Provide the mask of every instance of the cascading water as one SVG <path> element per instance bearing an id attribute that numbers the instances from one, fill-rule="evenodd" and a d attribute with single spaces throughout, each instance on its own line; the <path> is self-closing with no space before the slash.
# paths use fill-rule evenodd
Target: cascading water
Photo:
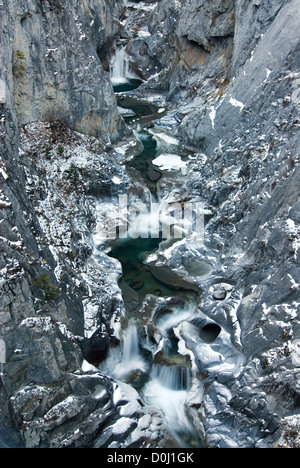
<path id="1" fill-rule="evenodd" d="M 150 372 L 150 365 L 141 354 L 138 328 L 135 320 L 130 320 L 129 324 L 122 337 L 121 347 L 113 349 L 105 362 L 98 369 L 124 382 L 129 383 L 138 388 L 145 402 L 158 408 L 162 411 L 169 426 L 170 432 L 179 447 L 196 447 L 201 445 L 196 432 L 188 417 L 186 410 L 186 403 L 192 383 L 193 375 L 192 369 L 188 364 L 182 365 L 172 364 L 172 356 L 166 351 L 172 348 L 171 344 L 166 346 L 164 361 L 169 359 L 169 366 L 163 363 L 153 364 Z M 190 316 L 192 311 L 192 305 L 185 310 L 181 308 L 162 317 L 160 321 L 160 330 L 163 335 L 163 340 L 169 340 L 168 332 Z M 146 384 L 141 383 L 141 376 L 145 376 L 142 381 L 147 379 L 148 374 L 148 380 Z"/>
<path id="2" fill-rule="evenodd" d="M 163 387 L 175 391 L 188 391 L 190 387 L 191 381 L 191 370 L 189 367 L 179 366 L 169 366 L 157 364 L 153 364 L 151 375 L 151 380 L 158 381 L 162 383 Z"/>
<path id="3" fill-rule="evenodd" d="M 154 365 L 152 369 L 150 381 L 145 386 L 143 390 L 143 396 L 146 402 L 152 405 L 160 408 L 165 415 L 171 433 L 180 447 L 189 447 L 193 445 L 193 440 L 195 445 L 198 445 L 197 437 L 194 429 L 186 414 L 185 406 L 190 387 L 191 377 L 191 368 L 175 366 Z"/>
<path id="4" fill-rule="evenodd" d="M 197 433 L 187 414 L 187 401 L 194 378 L 191 364 L 178 351 L 179 340 L 175 334 L 175 329 L 183 321 L 192 318 L 195 312 L 195 293 L 183 289 L 170 287 L 154 277 L 144 260 L 152 252 L 156 251 L 163 239 L 161 230 L 162 218 L 168 214 L 168 203 L 159 197 L 156 184 L 162 174 L 151 165 L 152 160 L 164 150 L 165 141 L 159 142 L 150 133 L 142 128 L 135 134 L 143 144 L 144 150 L 126 166 L 132 167 L 142 175 L 145 181 L 144 201 L 150 196 L 147 209 L 139 212 L 138 205 L 130 206 L 134 213 L 140 213 L 129 223 L 127 239 L 119 239 L 108 255 L 121 261 L 123 272 L 123 297 L 127 312 L 132 317 L 121 339 L 120 346 L 111 350 L 107 359 L 98 369 L 135 387 L 140 393 L 145 402 L 160 409 L 164 415 L 174 441 L 179 447 L 192 447 L 201 446 Z M 140 315 L 145 299 L 150 295 L 165 298 L 177 297 L 182 306 L 170 310 L 156 319 L 154 323 L 161 338 L 160 344 L 148 346 L 150 337 L 148 336 L 140 342 L 138 329 L 143 327 L 146 334 L 147 317 Z M 115 91 L 128 91 L 127 87 L 117 88 L 116 83 L 125 83 L 129 74 L 125 48 L 119 48 L 116 53 L 111 71 L 112 80 Z M 148 123 L 160 114 L 157 107 L 135 99 L 127 108 L 135 112 L 135 123 L 137 127 L 145 116 L 149 116 Z M 123 108 L 125 93 L 119 98 Z M 133 292 L 135 300 L 131 301 Z"/>
<path id="5" fill-rule="evenodd" d="M 178 344 L 173 331 L 181 322 L 192 318 L 195 312 L 195 305 L 192 301 L 188 306 L 179 307 L 162 316 L 156 321 L 156 325 L 162 337 L 163 346 L 161 348 L 160 357 L 161 363 L 152 365 L 150 378 L 142 391 L 146 402 L 160 408 L 163 412 L 169 425 L 170 431 L 180 447 L 187 447 L 200 446 L 201 444 L 194 428 L 188 417 L 186 410 L 186 404 L 192 384 L 193 376 L 193 370 L 178 353 Z M 180 357 L 182 364 L 178 363 Z"/>
<path id="6" fill-rule="evenodd" d="M 133 377 L 133 374 L 146 372 L 148 370 L 148 366 L 140 353 L 138 331 L 135 321 L 131 320 L 127 328 L 124 333 L 122 343 L 122 358 L 119 364 L 117 364 L 113 371 L 113 376 L 121 380 L 127 381 L 131 381 Z"/>
<path id="7" fill-rule="evenodd" d="M 128 74 L 128 60 L 126 52 L 124 47 L 121 47 L 116 50 L 115 56 L 114 56 L 111 68 L 111 79 L 113 84 L 116 84 L 125 82 L 127 78 Z"/>
<path id="8" fill-rule="evenodd" d="M 182 321 L 191 319 L 195 313 L 195 305 L 192 300 L 188 305 L 183 307 L 179 307 L 171 312 L 166 314 L 165 314 L 156 321 L 156 325 L 160 333 L 163 337 L 167 338 L 169 331 L 177 326 Z"/>
<path id="9" fill-rule="evenodd" d="M 127 91 L 131 89 L 134 89 L 140 85 L 143 82 L 133 74 L 130 70 L 130 61 L 124 45 L 117 48 L 117 49 L 112 61 L 111 66 L 110 72 L 111 80 L 113 86 L 116 92 L 123 91 Z"/>

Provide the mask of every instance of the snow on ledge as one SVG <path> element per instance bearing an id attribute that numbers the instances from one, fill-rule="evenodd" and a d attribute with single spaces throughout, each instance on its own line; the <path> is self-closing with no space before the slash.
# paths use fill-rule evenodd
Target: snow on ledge
<path id="1" fill-rule="evenodd" d="M 0 81 L 0 104 L 5 104 L 6 102 L 6 90 L 5 83 L 1 78 Z"/>
<path id="2" fill-rule="evenodd" d="M 230 99 L 230 104 L 234 106 L 235 107 L 239 107 L 241 111 L 243 110 L 245 106 L 244 105 L 242 102 L 235 99 L 231 96 Z"/>
<path id="3" fill-rule="evenodd" d="M 183 174 L 185 173 L 186 175 L 186 171 L 187 167 L 186 164 L 181 158 L 179 155 L 171 154 L 163 154 L 158 157 L 152 161 L 153 164 L 158 167 L 162 170 L 181 170 Z"/>

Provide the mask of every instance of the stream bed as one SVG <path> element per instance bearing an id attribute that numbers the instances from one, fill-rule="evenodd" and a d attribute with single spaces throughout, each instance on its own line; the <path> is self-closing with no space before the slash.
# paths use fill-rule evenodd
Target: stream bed
<path id="1" fill-rule="evenodd" d="M 186 410 L 186 403 L 194 377 L 190 359 L 178 352 L 178 338 L 175 331 L 181 321 L 191 319 L 196 313 L 199 295 L 196 289 L 172 280 L 172 272 L 165 270 L 158 276 L 146 260 L 149 255 L 157 252 L 162 242 L 165 241 L 160 230 L 157 236 L 137 236 L 118 239 L 114 242 L 108 255 L 118 260 L 122 266 L 122 276 L 119 281 L 125 306 L 127 325 L 122 333 L 120 345 L 111 349 L 105 362 L 100 365 L 99 370 L 135 387 L 145 402 L 161 410 L 168 424 L 176 447 L 201 447 L 201 442 Z M 162 154 L 176 151 L 181 157 L 188 156 L 187 152 L 181 145 L 170 145 L 168 136 L 159 144 L 153 133 L 148 130 L 152 122 L 159 118 L 165 111 L 151 103 L 133 97 L 128 91 L 137 87 L 138 81 L 117 79 L 115 87 L 118 102 L 121 107 L 126 124 L 135 128 L 135 134 L 142 144 L 141 152 L 125 164 L 131 179 L 136 173 L 144 180 L 145 193 L 150 194 L 149 206 L 151 211 L 151 202 L 159 202 L 159 195 L 157 191 L 157 181 L 166 176 L 151 162 Z M 114 69 L 123 70 L 122 66 Z"/>

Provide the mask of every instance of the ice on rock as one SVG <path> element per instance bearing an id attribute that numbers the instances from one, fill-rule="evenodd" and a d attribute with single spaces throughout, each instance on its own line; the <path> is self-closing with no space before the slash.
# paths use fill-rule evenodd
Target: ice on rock
<path id="1" fill-rule="evenodd" d="M 187 168 L 187 164 L 183 161 L 179 155 L 173 154 L 162 154 L 156 158 L 152 161 L 154 165 L 158 167 L 162 170 L 170 171 L 171 170 L 175 170 L 177 171 L 181 169 L 182 173 L 186 173 Z"/>

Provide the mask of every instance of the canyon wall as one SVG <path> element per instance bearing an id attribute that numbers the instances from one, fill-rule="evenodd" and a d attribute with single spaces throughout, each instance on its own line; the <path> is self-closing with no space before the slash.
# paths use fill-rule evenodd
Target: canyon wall
<path id="1" fill-rule="evenodd" d="M 97 196 L 111 196 L 113 175 L 122 176 L 126 185 L 126 173 L 119 167 L 118 156 L 112 149 L 111 142 L 119 138 L 125 127 L 118 115 L 116 102 L 108 73 L 104 71 L 98 53 L 104 60 L 103 49 L 112 42 L 119 27 L 118 15 L 123 2 L 55 2 L 49 1 L 9 2 L 0 5 L 0 35 L 1 45 L 0 68 L 0 145 L 1 151 L 0 174 L 0 269 L 1 273 L 0 316 L 0 447 L 7 448 L 106 447 L 112 443 L 116 446 L 156 444 L 167 432 L 160 415 L 141 404 L 139 394 L 98 373 L 98 369 L 84 360 L 103 359 L 111 341 L 119 342 L 113 327 L 124 317 L 124 308 L 117 280 L 121 273 L 119 264 L 99 253 L 99 266 L 89 260 L 93 247 L 90 235 L 95 223 L 93 199 Z"/>
<path id="2" fill-rule="evenodd" d="M 105 357 L 110 344 L 118 342 L 118 334 L 125 312 L 118 281 L 122 267 L 112 259 L 99 252 L 97 265 L 92 259 L 93 245 L 90 234 L 95 228 L 97 203 L 116 197 L 115 176 L 124 192 L 132 185 L 121 163 L 125 152 L 110 146 L 125 136 L 132 138 L 119 115 L 108 72 L 108 63 L 118 36 L 126 39 L 134 70 L 146 81 L 135 94 L 144 97 L 159 95 L 169 112 L 156 124 L 194 150 L 194 158 L 188 167 L 187 179 L 180 177 L 177 184 L 194 196 L 201 196 L 210 212 L 204 248 L 198 250 L 186 242 L 164 259 L 169 268 L 198 283 L 204 294 L 198 318 L 214 320 L 224 331 L 228 345 L 201 345 L 190 327 L 182 326 L 181 339 L 194 356 L 205 391 L 190 410 L 208 447 L 248 447 L 299 446 L 299 271 L 299 102 L 299 0 L 239 0 L 233 1 L 169 0 L 138 2 L 125 13 L 124 2 L 111 0 L 60 1 L 40 0 L 20 1 L 6 0 L 0 3 L 0 149 L 0 242 L 1 246 L 0 345 L 0 445 L 4 447 L 145 447 L 163 445 L 169 434 L 161 414 L 143 404 L 136 392 L 97 372 L 97 368 L 88 363 Z M 211 262 L 212 270 L 204 280 L 193 276 L 193 267 L 200 260 Z"/>
<path id="3" fill-rule="evenodd" d="M 113 139 L 117 137 L 120 124 L 113 93 L 108 74 L 103 68 L 98 57 L 104 57 L 106 48 L 109 50 L 119 29 L 119 12 L 124 6 L 122 1 L 90 1 L 78 2 L 68 1 L 62 3 L 50 0 L 35 0 L 23 2 L 6 1 L 4 7 L 5 14 L 3 18 L 3 34 L 9 36 L 9 47 L 6 52 L 9 68 L 11 88 L 14 100 L 14 109 L 20 125 L 37 120 L 60 120 L 65 122 L 68 126 L 81 132 L 97 136 L 106 135 Z"/>

